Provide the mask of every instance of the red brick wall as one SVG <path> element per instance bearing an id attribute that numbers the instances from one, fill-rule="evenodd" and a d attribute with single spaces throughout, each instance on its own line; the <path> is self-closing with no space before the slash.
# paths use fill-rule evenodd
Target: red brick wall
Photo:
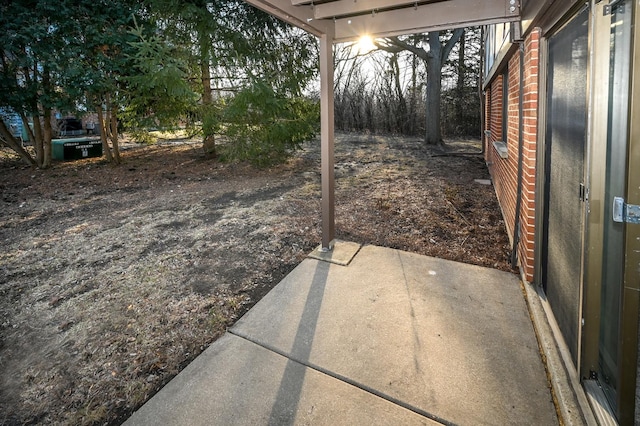
<path id="1" fill-rule="evenodd" d="M 503 97 L 502 90 L 503 92 L 503 80 L 502 76 L 498 76 L 496 80 L 493 82 L 490 93 L 487 97 L 487 99 L 490 103 L 486 110 L 492 120 L 488 121 L 487 120 L 488 128 L 491 132 L 491 141 L 503 140 L 502 131 L 502 119 Z"/>
<path id="2" fill-rule="evenodd" d="M 488 88 L 485 123 L 486 129 L 491 131 L 486 140 L 486 158 L 509 235 L 513 240 L 514 232 L 518 174 L 519 121 L 520 93 L 520 52 L 516 51 L 508 61 L 506 82 L 503 75 L 497 76 Z M 523 109 L 523 129 L 522 153 L 523 157 L 521 206 L 520 213 L 520 239 L 518 247 L 518 256 L 522 272 L 528 281 L 533 281 L 534 261 L 535 209 L 535 192 L 537 135 L 539 43 L 540 31 L 536 30 L 525 39 L 525 58 L 522 105 Z M 501 158 L 493 145 L 494 141 L 505 141 L 508 149 L 507 158 Z M 507 105 L 507 117 L 503 117 L 503 86 L 505 82 L 508 86 Z M 502 119 L 507 119 L 507 127 L 506 136 L 502 135 Z"/>
<path id="3" fill-rule="evenodd" d="M 535 226 L 536 164 L 538 133 L 538 102 L 539 80 L 539 55 L 540 33 L 536 30 L 525 40 L 525 59 L 523 113 L 523 180 L 521 219 L 522 228 L 521 237 L 521 243 L 519 247 L 519 256 L 522 261 L 524 271 L 528 281 L 533 281 L 534 261 L 534 244 Z"/>

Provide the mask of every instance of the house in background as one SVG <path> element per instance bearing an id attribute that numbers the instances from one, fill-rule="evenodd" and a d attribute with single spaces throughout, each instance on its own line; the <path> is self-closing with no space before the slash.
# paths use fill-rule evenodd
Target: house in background
<path id="1" fill-rule="evenodd" d="M 485 28 L 485 155 L 523 279 L 537 286 L 552 324 L 556 325 L 556 339 L 565 353 L 565 366 L 584 389 L 597 417 L 625 424 L 640 424 L 640 393 L 638 389 L 638 333 L 640 281 L 640 66 L 640 3 L 632 0 L 568 1 L 528 0 L 521 3 L 521 22 L 491 25 Z"/>
<path id="2" fill-rule="evenodd" d="M 16 138 L 20 139 L 23 143 L 29 139 L 28 134 L 19 115 L 11 110 L 6 108 L 0 108 L 0 120 L 2 120 L 11 134 Z"/>

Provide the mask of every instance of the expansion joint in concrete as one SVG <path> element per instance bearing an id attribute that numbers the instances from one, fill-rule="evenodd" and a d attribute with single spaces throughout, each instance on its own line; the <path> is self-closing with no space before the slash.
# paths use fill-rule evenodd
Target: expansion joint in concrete
<path id="1" fill-rule="evenodd" d="M 258 341 L 235 330 L 231 329 L 228 333 L 254 344 L 296 363 L 349 385 L 410 411 L 416 414 L 436 422 L 445 426 L 457 426 L 456 424 L 398 399 L 377 390 L 373 388 L 353 380 L 347 377 L 304 360 L 297 359 L 283 351 L 271 345 Z"/>

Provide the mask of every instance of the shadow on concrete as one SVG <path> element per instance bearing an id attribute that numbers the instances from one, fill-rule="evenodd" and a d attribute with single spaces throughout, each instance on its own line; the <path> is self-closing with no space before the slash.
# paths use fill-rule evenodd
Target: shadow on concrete
<path id="1" fill-rule="evenodd" d="M 327 281 L 330 263 L 319 262 L 316 267 L 303 311 L 298 324 L 297 331 L 291 350 L 302 363 L 289 359 L 287 363 L 269 419 L 268 424 L 272 426 L 290 424 L 295 417 L 305 379 L 307 368 L 304 364 L 308 363 L 310 356 Z"/>
<path id="2" fill-rule="evenodd" d="M 212 424 L 263 425 L 311 424 L 316 425 L 428 425 L 559 424 L 533 328 L 517 275 L 376 246 L 363 246 L 346 266 L 314 258 L 304 260 L 226 333 L 128 420 L 127 425 L 208 425 Z"/>

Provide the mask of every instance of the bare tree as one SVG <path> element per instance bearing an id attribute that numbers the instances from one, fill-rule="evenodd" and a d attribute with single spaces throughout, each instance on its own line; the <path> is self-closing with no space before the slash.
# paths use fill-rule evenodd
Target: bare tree
<path id="1" fill-rule="evenodd" d="M 336 127 L 345 130 L 349 130 L 423 135 L 428 144 L 442 144 L 443 137 L 460 136 L 477 137 L 481 113 L 478 93 L 481 56 L 479 28 L 397 37 L 378 41 L 376 50 L 363 52 L 356 44 L 336 45 L 335 58 Z"/>
<path id="2" fill-rule="evenodd" d="M 440 102 L 442 90 L 442 69 L 453 48 L 464 34 L 464 29 L 456 29 L 447 38 L 447 33 L 436 31 L 430 32 L 421 37 L 411 37 L 403 39 L 399 37 L 392 37 L 379 41 L 376 45 L 381 49 L 396 54 L 402 51 L 409 51 L 425 62 L 427 70 L 426 105 L 426 118 L 425 141 L 426 145 L 438 145 L 443 144 L 441 126 L 441 115 Z"/>

